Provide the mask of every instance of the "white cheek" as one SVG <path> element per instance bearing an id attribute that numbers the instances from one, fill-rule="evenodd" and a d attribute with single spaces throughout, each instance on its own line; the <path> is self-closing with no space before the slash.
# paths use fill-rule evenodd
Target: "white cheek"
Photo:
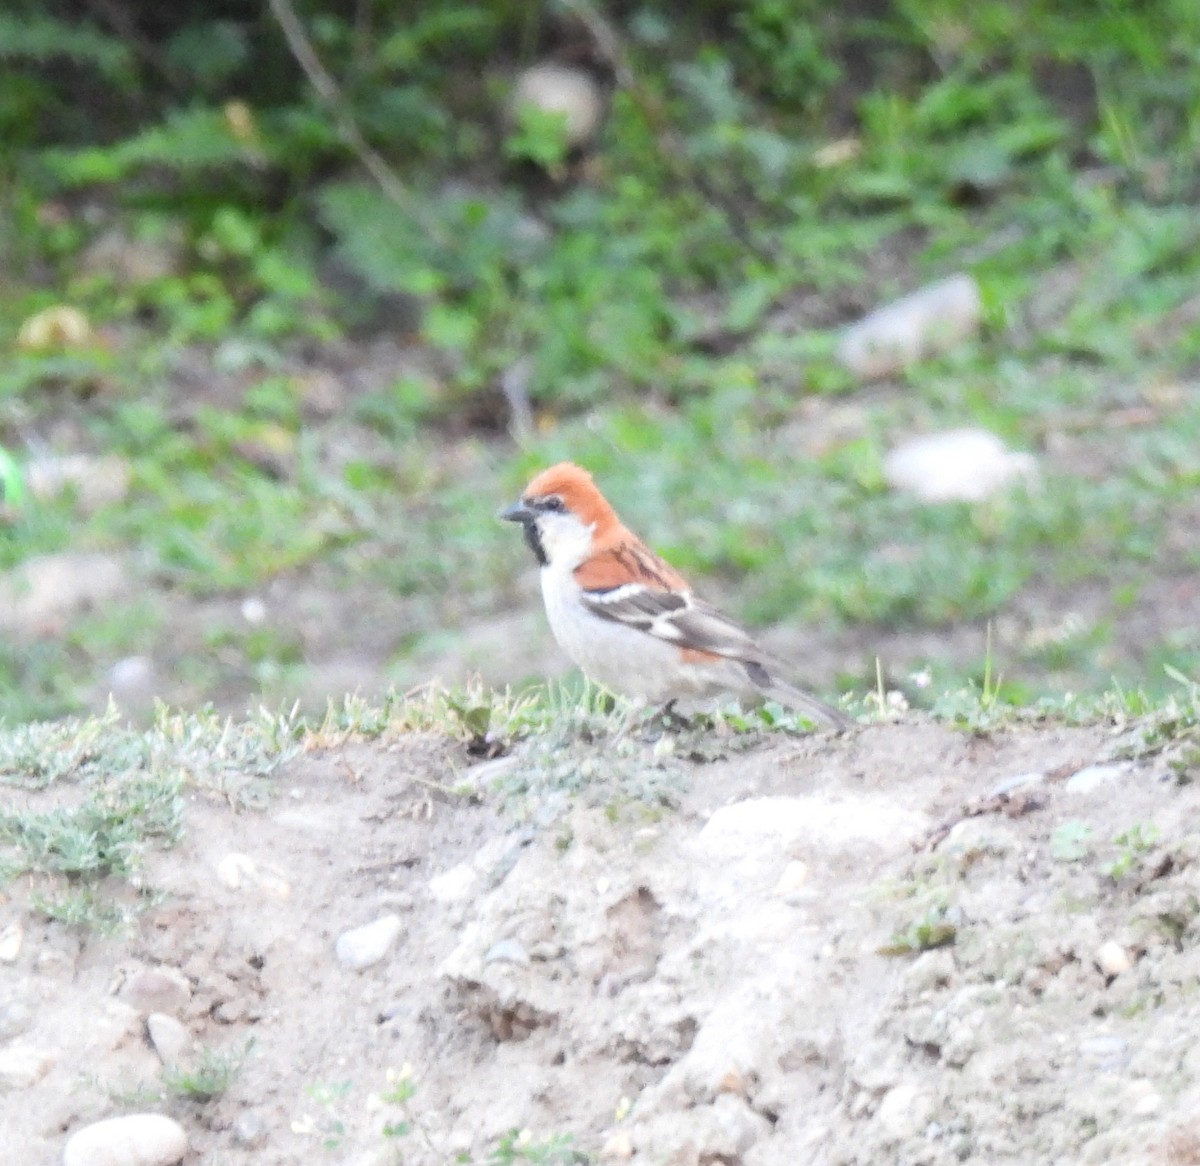
<path id="1" fill-rule="evenodd" d="M 572 514 L 544 514 L 538 520 L 539 533 L 543 548 L 550 562 L 555 568 L 566 571 L 572 571 L 588 557 L 591 547 L 592 526 L 583 524 Z"/>

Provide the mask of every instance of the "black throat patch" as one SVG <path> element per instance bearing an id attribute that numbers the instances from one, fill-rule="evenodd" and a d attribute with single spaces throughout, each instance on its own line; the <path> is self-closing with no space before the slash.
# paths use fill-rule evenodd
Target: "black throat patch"
<path id="1" fill-rule="evenodd" d="M 540 566 L 545 567 L 549 561 L 544 548 L 537 525 L 536 518 L 532 516 L 522 521 L 524 539 L 536 558 Z"/>

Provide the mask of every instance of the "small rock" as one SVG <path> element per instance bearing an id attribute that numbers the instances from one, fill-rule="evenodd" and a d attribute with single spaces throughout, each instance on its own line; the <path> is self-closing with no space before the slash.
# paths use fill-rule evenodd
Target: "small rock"
<path id="1" fill-rule="evenodd" d="M 837 358 L 848 371 L 865 380 L 886 377 L 921 359 L 945 351 L 977 331 L 982 317 L 982 302 L 977 282 L 968 274 L 958 274 L 927 286 L 876 310 L 843 332 L 837 348 Z"/>
<path id="2" fill-rule="evenodd" d="M 88 317 L 80 310 L 70 305 L 58 304 L 45 309 L 25 319 L 19 328 L 16 344 L 21 351 L 39 354 L 44 354 L 87 347 L 95 343 L 96 336 Z"/>
<path id="3" fill-rule="evenodd" d="M 509 938 L 498 941 L 489 948 L 484 958 L 485 964 L 497 962 L 506 962 L 526 967 L 530 962 L 530 957 L 525 947 L 517 940 Z"/>
<path id="4" fill-rule="evenodd" d="M 988 800 L 1004 796 L 1042 784 L 1045 780 L 1045 775 L 1040 772 L 1030 772 L 1005 779 L 990 789 L 984 798 Z"/>
<path id="5" fill-rule="evenodd" d="M 104 1120 L 85 1127 L 74 1134 L 67 1143 L 63 1155 L 63 1166 L 172 1166 L 183 1158 L 188 1149 L 188 1136 L 180 1124 L 160 1114 L 136 1114 Z"/>
<path id="6" fill-rule="evenodd" d="M 916 1136 L 927 1127 L 933 1112 L 933 1098 L 913 1084 L 899 1084 L 888 1090 L 876 1111 L 876 1119 L 890 1137 L 898 1141 Z"/>
<path id="7" fill-rule="evenodd" d="M 1106 978 L 1112 979 L 1129 970 L 1133 962 L 1130 954 L 1125 947 L 1112 939 L 1100 945 L 1093 955 L 1093 960 L 1096 966 Z"/>
<path id="8" fill-rule="evenodd" d="M 362 970 L 382 960 L 402 931 L 403 927 L 400 917 L 394 914 L 388 914 L 360 927 L 341 933 L 336 942 L 336 952 L 341 965 L 352 970 Z"/>
<path id="9" fill-rule="evenodd" d="M 1130 767 L 1126 764 L 1097 764 L 1080 769 L 1067 780 L 1064 789 L 1071 794 L 1088 794 L 1104 785 L 1115 781 L 1129 772 Z"/>
<path id="10" fill-rule="evenodd" d="M 711 1110 L 718 1126 L 725 1133 L 738 1158 L 759 1139 L 770 1133 L 768 1120 L 754 1111 L 742 1096 L 728 1092 L 720 1095 L 713 1102 Z"/>
<path id="11" fill-rule="evenodd" d="M 110 694 L 122 705 L 149 705 L 156 693 L 158 684 L 153 662 L 148 656 L 136 655 L 120 659 L 109 669 L 108 686 Z"/>
<path id="12" fill-rule="evenodd" d="M 33 1021 L 33 1011 L 25 1001 L 15 998 L 9 998 L 0 1002 L 0 1041 L 7 1041 L 29 1030 Z"/>
<path id="13" fill-rule="evenodd" d="M 251 1109 L 242 1112 L 234 1121 L 232 1131 L 233 1140 L 240 1146 L 250 1149 L 260 1148 L 266 1144 L 270 1131 L 270 1123 L 264 1114 L 258 1110 Z"/>
<path id="14" fill-rule="evenodd" d="M 256 888 L 267 897 L 283 901 L 290 897 L 292 887 L 281 874 L 268 868 L 263 868 L 247 855 L 231 851 L 217 863 L 217 875 L 220 882 L 229 889 L 236 890 L 252 887 Z"/>
<path id="15" fill-rule="evenodd" d="M 51 976 L 73 974 L 78 953 L 72 953 L 57 947 L 52 947 L 40 950 L 35 960 L 35 969 L 39 974 Z"/>
<path id="16" fill-rule="evenodd" d="M 808 867 L 803 861 L 793 860 L 787 863 L 772 892 L 775 896 L 786 897 L 793 895 L 802 890 L 807 882 L 808 874 Z"/>
<path id="17" fill-rule="evenodd" d="M 1150 1081 L 1142 1079 L 1131 1083 L 1129 1092 L 1133 1100 L 1132 1111 L 1135 1116 L 1148 1116 L 1154 1114 L 1161 1108 L 1163 1099 L 1159 1093 L 1155 1091 Z"/>
<path id="18" fill-rule="evenodd" d="M 631 1136 L 627 1131 L 621 1130 L 610 1135 L 606 1140 L 600 1150 L 600 1158 L 606 1160 L 627 1160 L 632 1158 L 634 1150 L 633 1143 Z"/>
<path id="19" fill-rule="evenodd" d="M 241 611 L 243 619 L 248 623 L 255 626 L 262 624 L 266 619 L 268 613 L 266 604 L 259 596 L 249 596 L 242 600 Z"/>
<path id="20" fill-rule="evenodd" d="M 194 1049 L 194 1043 L 190 1034 L 185 1026 L 172 1016 L 162 1013 L 154 1012 L 147 1017 L 146 1024 L 151 1042 L 162 1063 L 170 1068 L 188 1060 Z"/>
<path id="21" fill-rule="evenodd" d="M 431 894 L 438 902 L 446 904 L 464 900 L 470 895 L 478 879 L 478 874 L 470 864 L 462 863 L 430 879 L 428 886 Z"/>
<path id="22" fill-rule="evenodd" d="M 0 963 L 10 964 L 15 963 L 19 956 L 23 941 L 23 930 L 21 922 L 17 921 L 8 925 L 0 933 Z"/>
<path id="23" fill-rule="evenodd" d="M 257 877 L 257 869 L 252 859 L 243 854 L 234 852 L 224 856 L 217 864 L 217 876 L 222 885 L 231 890 L 239 890 L 244 884 L 256 882 Z"/>
<path id="24" fill-rule="evenodd" d="M 132 480 L 132 466 L 123 458 L 116 455 L 96 456 L 73 454 L 38 458 L 30 462 L 26 469 L 26 481 L 33 498 L 49 500 L 71 492 L 79 509 L 89 515 L 104 506 L 122 502 L 128 495 Z"/>
<path id="25" fill-rule="evenodd" d="M 914 959 L 904 974 L 903 979 L 906 990 L 914 995 L 939 990 L 953 983 L 957 973 L 956 961 L 951 948 L 940 948 L 923 952 Z"/>
<path id="26" fill-rule="evenodd" d="M 182 1010 L 191 998 L 191 986 L 186 976 L 176 968 L 164 967 L 140 969 L 129 977 L 122 986 L 119 995 L 120 999 L 140 1012 L 147 1015 L 154 1012 L 174 1014 Z"/>
<path id="27" fill-rule="evenodd" d="M 1032 482 L 1037 477 L 1037 466 L 1032 454 L 1010 452 L 998 436 L 983 429 L 962 428 L 910 439 L 893 449 L 884 460 L 883 475 L 893 489 L 910 493 L 922 501 L 932 503 L 956 501 L 980 502 L 1018 482 Z"/>
<path id="28" fill-rule="evenodd" d="M 544 61 L 527 69 L 516 79 L 511 98 L 511 117 L 519 119 L 521 107 L 533 107 L 543 112 L 562 114 L 567 144 L 574 147 L 585 146 L 594 138 L 604 117 L 604 100 L 597 82 L 587 70 Z"/>
<path id="29" fill-rule="evenodd" d="M 8 1091 L 25 1088 L 35 1084 L 48 1073 L 55 1063 L 56 1059 L 54 1055 L 42 1049 L 20 1045 L 12 1045 L 0 1051 L 0 1091 Z"/>
<path id="30" fill-rule="evenodd" d="M 1102 1069 L 1109 1070 L 1120 1068 L 1128 1063 L 1130 1056 L 1129 1043 L 1125 1039 L 1112 1035 L 1102 1035 L 1084 1039 L 1078 1046 L 1078 1050 L 1081 1055 Z"/>
<path id="31" fill-rule="evenodd" d="M 788 847 L 798 840 L 810 839 L 831 846 L 856 846 L 865 843 L 896 843 L 918 834 L 927 822 L 923 816 L 884 800 L 862 796 L 835 800 L 819 795 L 800 797 L 769 796 L 750 798 L 724 806 L 713 812 L 699 834 L 698 842 L 710 860 L 736 862 L 752 849 L 762 852 L 771 846 Z"/>

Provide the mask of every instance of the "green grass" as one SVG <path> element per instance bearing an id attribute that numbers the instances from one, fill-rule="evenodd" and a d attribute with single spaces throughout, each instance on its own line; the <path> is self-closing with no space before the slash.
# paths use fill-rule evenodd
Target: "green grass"
<path id="1" fill-rule="evenodd" d="M 333 749 L 349 740 L 401 740 L 410 734 L 433 734 L 458 744 L 460 752 L 449 761 L 444 782 L 429 779 L 445 795 L 496 800 L 519 818 L 552 803 L 565 807 L 579 799 L 643 820 L 676 807 L 691 773 L 690 766 L 754 748 L 778 734 L 803 734 L 812 729 L 802 718 L 770 705 L 749 714 L 730 709 L 666 729 L 652 714 L 635 710 L 590 686 L 495 692 L 476 685 L 456 691 L 433 686 L 373 703 L 350 696 L 318 717 L 261 712 L 241 722 L 160 709 L 152 729 L 131 729 L 113 709 L 104 716 L 0 728 L 0 887 L 20 877 L 32 889 L 34 907 L 49 918 L 104 929 L 119 928 L 155 891 L 140 880 L 147 852 L 175 845 L 183 831 L 186 798 L 200 795 L 252 810 L 276 797 L 276 774 L 300 749 Z M 940 694 L 935 715 L 953 727 L 980 735 L 1023 723 L 1108 724 L 1114 733 L 1113 756 L 1158 756 L 1183 784 L 1200 774 L 1200 686 L 1180 676 L 1168 696 L 1118 691 L 1020 706 L 1007 702 L 1000 681 L 990 676 L 984 686 Z M 1114 841 L 1113 877 L 1139 863 L 1154 844 L 1153 828 L 1136 826 Z M 485 758 L 513 757 L 482 789 L 459 784 L 455 773 Z M 861 698 L 857 711 L 861 721 L 908 716 L 896 709 L 877 710 L 873 698 Z M 1079 841 L 1063 836 L 1058 858 Z"/>
<path id="2" fill-rule="evenodd" d="M 128 500 L 85 516 L 70 498 L 26 504 L 2 528 L 0 571 L 37 554 L 99 548 L 127 554 L 138 605 L 91 613 L 52 635 L 0 647 L 0 719 L 14 724 L 89 708 L 107 667 L 126 653 L 159 656 L 178 680 L 171 696 L 199 703 L 231 689 L 283 696 L 303 684 L 306 649 L 299 631 L 204 625 L 197 606 L 323 577 L 355 581 L 407 603 L 399 659 L 511 604 L 528 590 L 529 560 L 492 514 L 536 467 L 565 456 L 588 464 L 637 530 L 751 624 L 807 624 L 852 642 L 865 663 L 888 634 L 1005 625 L 1003 669 L 1027 698 L 1122 684 L 1169 690 L 1165 667 L 1200 668 L 1193 629 L 1166 626 L 1135 637 L 1122 631 L 1156 581 L 1193 576 L 1200 405 L 1189 387 L 1200 364 L 1196 146 L 1200 141 L 1196 10 L 1183 0 L 1158 0 L 1135 17 L 1115 2 L 1078 19 L 1059 7 L 1005 0 L 971 6 L 897 3 L 868 26 L 811 7 L 789 22 L 767 1 L 744 6 L 716 48 L 702 11 L 679 20 L 665 41 L 653 10 L 619 28 L 642 88 L 618 91 L 591 170 L 544 193 L 505 166 L 555 146 L 536 125 L 490 145 L 437 62 L 450 28 L 471 30 L 457 48 L 486 57 L 513 36 L 505 15 L 456 0 L 430 0 L 410 25 L 391 29 L 362 83 L 409 112 L 370 132 L 400 135 L 413 167 L 411 217 L 363 179 L 309 180 L 337 145 L 326 118 L 304 105 L 250 109 L 261 157 L 250 167 L 226 110 L 211 96 L 109 144 L 50 150 L 17 134 L 11 163 L 29 176 L 0 219 L 0 250 L 16 260 L 0 313 L 0 338 L 11 339 L 31 313 L 63 301 L 84 310 L 100 338 L 80 347 L 12 351 L 0 359 L 0 442 L 19 452 L 29 436 L 68 433 L 67 445 L 127 458 L 135 480 Z M 957 269 L 980 281 L 987 319 L 980 336 L 879 386 L 857 386 L 832 358 L 838 328 L 868 307 Z M 977 505 L 925 506 L 888 491 L 881 474 L 886 450 L 909 432 L 981 424 L 1039 458 L 1040 485 Z M 319 368 L 350 319 L 318 273 L 318 240 L 302 225 L 316 215 L 370 303 L 397 291 L 424 297 L 424 318 L 407 356 L 368 370 L 332 411 L 312 408 L 310 356 Z M 174 268 L 138 284 L 82 262 L 96 229 L 68 210 L 76 185 L 100 181 L 119 205 L 112 220 L 132 241 L 179 240 Z M 534 424 L 514 451 L 499 385 L 519 368 Z M 256 168 L 312 193 L 266 215 Z M 72 50 L 111 81 L 121 55 L 103 38 Z M 865 93 L 845 90 L 845 60 L 865 53 L 874 67 Z M 971 671 L 934 653 L 927 663 L 953 688 Z M 188 198 L 162 198 L 147 174 L 165 174 Z M 414 72 L 401 96 L 386 87 L 399 62 Z M 1043 82 L 1047 72 L 1080 91 L 1074 104 Z M 838 679 L 861 691 L 874 681 L 866 666 Z M 207 167 L 231 180 L 218 194 L 200 179 Z M 445 186 L 465 172 L 490 175 L 491 184 Z M 838 162 L 827 148 L 853 133 Z"/>
<path id="3" fill-rule="evenodd" d="M 289 717 L 266 714 L 238 725 L 209 714 L 178 715 L 161 708 L 152 730 L 131 729 L 112 708 L 106 716 L 27 724 L 0 731 L 0 887 L 21 877 L 32 887 L 32 906 L 48 917 L 105 930 L 119 928 L 154 892 L 140 883 L 140 873 L 148 851 L 173 847 L 182 836 L 185 793 L 216 797 L 235 805 L 251 805 L 267 797 L 273 772 L 296 751 L 300 724 Z"/>

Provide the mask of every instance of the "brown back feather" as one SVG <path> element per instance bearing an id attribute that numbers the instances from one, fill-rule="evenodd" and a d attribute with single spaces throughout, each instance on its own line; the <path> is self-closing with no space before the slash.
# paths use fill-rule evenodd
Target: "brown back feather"
<path id="1" fill-rule="evenodd" d="M 585 591 L 605 591 L 633 582 L 651 589 L 663 591 L 686 590 L 689 586 L 679 574 L 624 527 L 620 526 L 606 538 L 597 537 L 595 554 L 574 571 L 575 579 Z"/>

